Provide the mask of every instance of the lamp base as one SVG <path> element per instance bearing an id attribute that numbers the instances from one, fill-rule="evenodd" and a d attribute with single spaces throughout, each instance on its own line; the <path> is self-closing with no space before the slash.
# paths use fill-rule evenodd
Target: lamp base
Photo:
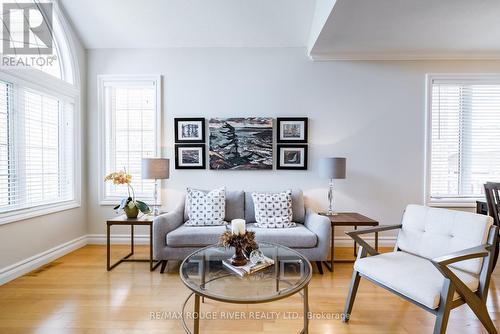
<path id="1" fill-rule="evenodd" d="M 334 216 L 338 215 L 338 212 L 329 210 L 330 211 L 328 211 L 325 213 L 329 216 Z"/>
<path id="2" fill-rule="evenodd" d="M 155 206 L 153 210 L 153 216 L 156 216 L 160 215 L 160 211 L 158 207 L 159 206 Z"/>

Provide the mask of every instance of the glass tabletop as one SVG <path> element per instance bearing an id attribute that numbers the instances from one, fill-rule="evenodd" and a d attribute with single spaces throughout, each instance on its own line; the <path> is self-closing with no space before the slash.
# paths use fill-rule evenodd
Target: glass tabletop
<path id="1" fill-rule="evenodd" d="M 310 281 L 312 274 L 312 269 L 308 260 L 299 253 L 287 247 L 269 243 L 260 243 L 259 248 L 266 256 L 274 260 L 274 264 L 260 271 L 241 277 L 224 266 L 222 261 L 230 258 L 234 253 L 234 248 L 226 249 L 215 245 L 203 248 L 189 255 L 183 262 L 180 268 L 180 275 L 182 280 L 187 287 L 199 295 L 217 300 L 236 303 L 256 303 L 280 299 L 298 292 Z"/>

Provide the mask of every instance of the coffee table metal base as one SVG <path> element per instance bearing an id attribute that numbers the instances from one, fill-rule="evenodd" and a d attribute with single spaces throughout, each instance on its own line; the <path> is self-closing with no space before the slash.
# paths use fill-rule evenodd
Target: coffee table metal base
<path id="1" fill-rule="evenodd" d="M 203 297 L 193 292 L 186 298 L 183 304 L 182 309 L 181 316 L 182 325 L 187 334 L 199 334 L 200 310 L 200 298 Z M 303 301 L 303 310 L 304 314 L 303 319 L 303 328 L 299 334 L 308 334 L 309 315 L 308 294 L 308 285 L 305 285 L 302 290 L 302 293 L 298 293 L 302 295 Z M 194 327 L 193 332 L 191 332 L 186 323 L 184 313 L 185 315 L 185 309 L 188 302 L 194 294 L 194 315 L 193 313 Z M 267 300 L 269 301 L 255 302 L 252 304 L 271 302 L 274 300 Z M 204 296 L 205 299 L 209 297 Z"/>

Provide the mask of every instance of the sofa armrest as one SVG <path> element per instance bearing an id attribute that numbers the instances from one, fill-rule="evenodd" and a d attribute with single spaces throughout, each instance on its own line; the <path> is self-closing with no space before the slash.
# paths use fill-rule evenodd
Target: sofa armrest
<path id="1" fill-rule="evenodd" d="M 154 218 L 153 223 L 153 238 L 154 258 L 158 260 L 162 259 L 165 246 L 166 246 L 166 235 L 180 226 L 184 223 L 184 203 L 181 203 L 177 208 L 172 211 L 158 216 Z"/>
<path id="2" fill-rule="evenodd" d="M 322 257 L 321 261 L 326 261 L 328 258 L 330 244 L 331 232 L 331 224 L 329 218 L 325 216 L 320 215 L 311 209 L 307 209 L 305 219 L 304 226 L 311 231 L 316 234 L 318 239 L 318 243 L 317 247 Z"/>

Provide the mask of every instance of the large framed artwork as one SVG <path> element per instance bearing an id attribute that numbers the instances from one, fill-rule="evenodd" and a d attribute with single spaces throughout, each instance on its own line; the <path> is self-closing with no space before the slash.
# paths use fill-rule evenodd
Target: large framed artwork
<path id="1" fill-rule="evenodd" d="M 308 139 L 308 117 L 302 117 L 300 118 L 277 118 L 278 137 L 277 140 L 278 143 L 307 143 Z"/>
<path id="2" fill-rule="evenodd" d="M 277 145 L 277 169 L 298 170 L 307 170 L 308 149 L 308 145 L 293 145 Z"/>
<path id="3" fill-rule="evenodd" d="M 176 169 L 205 169 L 205 163 L 206 157 L 205 148 L 205 144 L 175 144 L 175 165 Z"/>
<path id="4" fill-rule="evenodd" d="M 217 170 L 252 170 L 273 169 L 273 122 L 272 118 L 214 118 L 209 120 L 209 163 L 210 169 Z"/>
<path id="5" fill-rule="evenodd" d="M 205 143 L 205 118 L 174 118 L 174 123 L 175 143 Z"/>

